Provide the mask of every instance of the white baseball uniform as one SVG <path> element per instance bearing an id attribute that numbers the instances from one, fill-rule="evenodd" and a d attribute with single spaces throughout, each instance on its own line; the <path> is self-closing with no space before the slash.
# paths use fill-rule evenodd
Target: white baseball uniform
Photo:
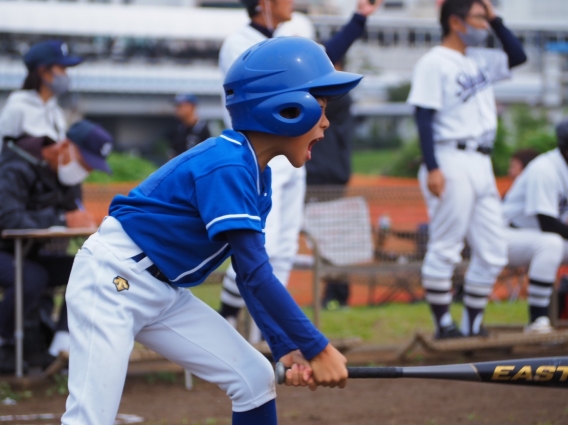
<path id="1" fill-rule="evenodd" d="M 266 223 L 266 249 L 275 275 L 283 285 L 287 286 L 295 255 L 298 250 L 298 238 L 303 220 L 303 209 L 306 186 L 306 173 L 304 167 L 298 168 L 293 167 L 283 155 L 270 160 L 269 165 L 272 170 L 272 208 Z M 268 38 L 248 24 L 226 39 L 221 48 L 219 58 L 219 67 L 224 77 L 233 63 L 245 50 Z M 305 15 L 294 12 L 292 20 L 279 26 L 275 32 L 274 36 L 284 36 L 299 35 L 308 37 L 316 35 L 313 25 Z M 221 294 L 221 301 L 231 306 L 240 308 L 244 307 L 244 301 L 240 296 L 235 280 L 236 275 L 231 265 L 227 270 L 223 283 L 223 290 Z M 253 327 L 249 340 L 254 343 L 260 340 L 260 334 L 257 327 Z M 231 129 L 230 118 L 226 109 L 224 118 L 226 126 Z"/>
<path id="2" fill-rule="evenodd" d="M 273 375 L 270 363 L 238 334 L 221 316 L 186 289 L 161 282 L 146 271 L 147 264 L 136 263 L 131 257 L 142 251 L 126 233 L 118 220 L 108 216 L 98 231 L 87 240 L 76 256 L 66 293 L 71 333 L 69 395 L 62 424 L 113 424 L 118 410 L 131 351 L 136 341 L 157 352 L 204 380 L 217 384 L 232 398 L 234 412 L 249 411 L 276 397 L 274 388 L 266 388 L 267 378 Z M 117 279 L 122 279 L 126 287 L 122 289 Z"/>
<path id="3" fill-rule="evenodd" d="M 509 265 L 529 265 L 529 306 L 548 307 L 559 266 L 563 262 L 568 262 L 568 242 L 558 234 L 542 232 L 537 217 L 538 213 L 562 220 L 568 210 L 568 165 L 557 148 L 535 158 L 516 179 L 504 200 L 503 209 L 506 220 L 513 228 L 506 229 L 506 237 L 509 248 Z"/>
<path id="4" fill-rule="evenodd" d="M 503 51 L 483 48 L 468 48 L 465 55 L 443 46 L 436 46 L 420 59 L 414 70 L 408 103 L 418 107 L 435 110 L 433 121 L 434 153 L 439 167 L 445 179 L 445 190 L 439 199 L 427 189 L 428 172 L 424 164 L 419 171 L 420 184 L 427 206 L 430 220 L 428 248 L 422 269 L 424 288 L 433 291 L 426 296 L 430 304 L 451 304 L 451 280 L 456 264 L 461 261 L 461 254 L 466 238 L 472 250 L 471 260 L 465 278 L 465 305 L 474 308 L 483 309 L 497 277 L 508 260 L 503 233 L 504 226 L 500 200 L 489 155 L 479 152 L 478 147 L 492 147 L 497 126 L 496 107 L 492 84 L 510 76 L 507 56 Z M 462 322 L 462 331 L 467 333 Z"/>

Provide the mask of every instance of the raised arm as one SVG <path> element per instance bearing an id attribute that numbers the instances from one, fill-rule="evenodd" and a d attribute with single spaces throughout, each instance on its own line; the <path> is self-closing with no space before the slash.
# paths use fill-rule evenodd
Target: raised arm
<path id="1" fill-rule="evenodd" d="M 323 43 L 327 54 L 331 61 L 334 64 L 340 61 L 354 42 L 362 35 L 366 25 L 367 17 L 376 11 L 378 7 L 382 4 L 382 0 L 377 0 L 374 5 L 370 4 L 368 0 L 359 0 L 357 10 L 353 15 L 350 21 L 345 25 L 330 39 Z"/>
<path id="2" fill-rule="evenodd" d="M 527 61 L 527 56 L 521 43 L 518 39 L 504 24 L 502 19 L 496 15 L 492 4 L 490 0 L 483 0 L 488 13 L 489 22 L 494 32 L 499 39 L 503 47 L 504 52 L 507 54 L 509 62 L 509 69 L 520 65 Z"/>

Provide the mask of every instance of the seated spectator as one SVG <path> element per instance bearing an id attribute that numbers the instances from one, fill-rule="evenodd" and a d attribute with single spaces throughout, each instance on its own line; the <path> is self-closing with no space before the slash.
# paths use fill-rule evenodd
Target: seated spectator
<path id="1" fill-rule="evenodd" d="M 81 182 L 95 169 L 110 173 L 110 169 L 105 159 L 112 149 L 112 137 L 102 127 L 83 119 L 68 130 L 66 139 L 58 143 L 47 137 L 36 137 L 26 136 L 8 140 L 0 156 L 0 229 L 39 229 L 53 226 L 90 227 L 95 225 L 90 214 L 84 210 L 81 201 Z M 35 325 L 25 331 L 30 335 L 38 335 L 39 321 L 37 317 L 38 306 L 45 289 L 67 284 L 74 257 L 63 255 L 48 255 L 41 252 L 42 242 L 34 242 L 24 262 L 24 320 Z M 0 240 L 0 284 L 5 294 L 0 306 L 0 373 L 12 373 L 15 365 L 14 350 L 14 264 L 13 245 L 10 241 Z M 68 350 L 68 333 L 65 304 L 61 311 L 60 319 L 49 352 L 51 356 L 56 356 L 59 352 Z M 47 366 L 52 359 L 43 348 L 43 353 L 29 347 L 39 342 L 25 340 L 25 358 L 28 366 Z"/>
<path id="2" fill-rule="evenodd" d="M 174 157 L 190 149 L 205 140 L 211 137 L 207 121 L 199 119 L 197 112 L 198 98 L 192 94 L 180 93 L 174 97 L 175 109 L 175 113 L 179 123 L 170 137 L 170 143 L 171 153 L 170 157 Z"/>
<path id="3" fill-rule="evenodd" d="M 67 126 L 63 111 L 57 102 L 57 97 L 69 91 L 70 79 L 67 73 L 67 68 L 80 64 L 83 58 L 69 55 L 66 43 L 56 40 L 46 40 L 34 44 L 25 54 L 22 59 L 28 71 L 21 89 L 13 92 L 9 95 L 4 106 L 0 112 L 0 152 L 5 137 L 18 138 L 25 134 L 37 137 L 48 137 L 57 142 L 62 141 L 65 137 Z"/>

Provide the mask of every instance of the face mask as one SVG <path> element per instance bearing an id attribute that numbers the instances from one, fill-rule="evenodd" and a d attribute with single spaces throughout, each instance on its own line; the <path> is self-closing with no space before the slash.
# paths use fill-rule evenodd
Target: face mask
<path id="1" fill-rule="evenodd" d="M 66 74 L 54 74 L 53 79 L 51 83 L 45 81 L 45 83 L 56 96 L 61 95 L 69 91 L 70 79 Z"/>
<path id="2" fill-rule="evenodd" d="M 74 149 L 70 147 L 70 151 L 71 161 L 67 164 L 61 164 L 61 154 L 59 157 L 59 162 L 57 171 L 58 177 L 59 182 L 63 185 L 68 186 L 73 186 L 81 183 L 88 177 L 89 173 L 74 157 Z"/>
<path id="3" fill-rule="evenodd" d="M 471 47 L 478 46 L 482 44 L 487 40 L 489 33 L 488 29 L 483 29 L 475 28 L 468 24 L 464 23 L 466 27 L 466 33 L 458 32 L 459 36 L 466 46 Z"/>

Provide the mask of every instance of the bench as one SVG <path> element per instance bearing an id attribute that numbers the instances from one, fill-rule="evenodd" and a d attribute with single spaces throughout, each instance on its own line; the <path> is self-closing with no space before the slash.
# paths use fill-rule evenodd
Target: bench
<path id="1" fill-rule="evenodd" d="M 318 328 L 320 324 L 322 281 L 329 279 L 340 279 L 370 285 L 370 302 L 375 287 L 383 286 L 389 289 L 383 298 L 382 302 L 388 302 L 401 292 L 406 293 L 414 301 L 419 299 L 417 292 L 420 288 L 420 273 L 422 261 L 414 250 L 403 253 L 386 250 L 387 231 L 378 229 L 372 225 L 369 205 L 366 198 L 360 195 L 351 196 L 347 195 L 336 199 L 307 203 L 305 208 L 303 234 L 307 241 L 307 246 L 312 249 L 313 295 L 314 323 Z M 394 232 L 389 236 L 398 236 L 404 239 L 405 232 Z M 417 246 L 414 240 L 412 245 Z"/>
<path id="2" fill-rule="evenodd" d="M 428 240 L 427 227 L 418 224 L 426 219 L 416 214 L 412 217 L 413 211 L 424 209 L 422 197 L 418 189 L 414 187 L 381 188 L 373 187 L 352 189 L 319 187 L 309 187 L 307 197 L 302 234 L 311 250 L 312 287 L 314 318 L 314 325 L 320 327 L 321 311 L 322 281 L 340 278 L 352 284 L 361 284 L 369 286 L 368 305 L 375 305 L 389 302 L 402 294 L 411 302 L 421 300 L 423 295 L 421 283 L 421 268 Z M 515 301 L 526 282 L 526 268 L 506 268 L 499 279 L 506 284 L 507 298 Z M 463 261 L 456 267 L 453 278 L 453 287 L 458 288 L 463 285 L 465 272 L 469 264 L 469 251 L 467 246 L 462 254 Z M 384 288 L 385 292 L 379 302 L 375 302 L 375 290 L 378 286 Z M 389 212 L 395 227 L 390 223 L 391 219 L 385 216 L 383 212 Z"/>

